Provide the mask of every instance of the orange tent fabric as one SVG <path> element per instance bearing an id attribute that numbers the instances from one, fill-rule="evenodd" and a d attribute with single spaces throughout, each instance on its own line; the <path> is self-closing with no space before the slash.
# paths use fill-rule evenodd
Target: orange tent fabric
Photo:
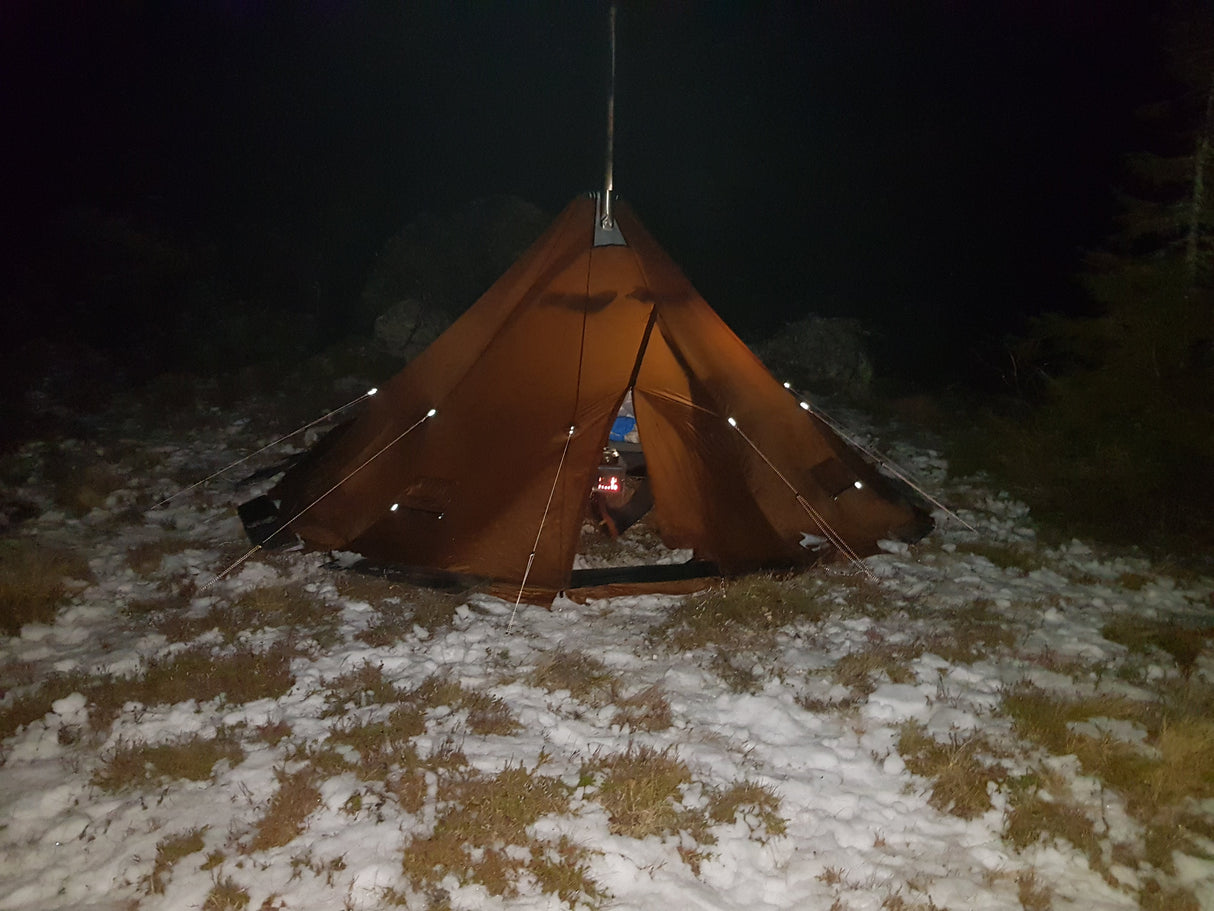
<path id="1" fill-rule="evenodd" d="M 655 503 L 655 523 L 668 546 L 689 548 L 727 573 L 816 562 L 824 550 L 804 543 L 828 538 L 834 550 L 869 555 L 883 538 L 920 536 L 926 527 L 924 512 L 900 498 L 880 475 L 816 417 L 805 411 L 719 318 L 623 202 L 615 203 L 616 223 L 625 243 L 595 246 L 596 199 L 576 198 L 532 247 L 449 329 L 376 394 L 359 417 L 331 434 L 272 491 L 293 531 L 312 546 L 357 552 L 378 563 L 422 567 L 487 578 L 522 591 L 524 600 L 543 604 L 568 586 L 590 491 L 615 416 L 630 388 Z"/>

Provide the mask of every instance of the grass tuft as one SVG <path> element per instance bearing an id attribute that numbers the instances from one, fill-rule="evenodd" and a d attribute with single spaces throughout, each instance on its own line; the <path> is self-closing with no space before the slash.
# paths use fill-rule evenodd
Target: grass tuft
<path id="1" fill-rule="evenodd" d="M 205 899 L 201 907 L 201 911 L 242 911 L 250 904 L 250 897 L 247 889 L 238 885 L 231 877 L 226 877 L 221 880 L 217 879 Z"/>
<path id="2" fill-rule="evenodd" d="M 610 702 L 619 683 L 617 676 L 601 661 L 580 651 L 569 651 L 558 649 L 545 657 L 528 677 L 528 682 L 551 692 L 568 691 L 573 698 L 595 705 L 602 705 Z"/>
<path id="3" fill-rule="evenodd" d="M 589 852 L 563 837 L 554 843 L 537 838 L 529 830 L 541 817 L 568 813 L 571 790 L 558 779 L 545 776 L 519 766 L 510 766 L 492 776 L 470 771 L 451 781 L 440 792 L 441 809 L 429 835 L 415 837 L 405 846 L 401 868 L 415 890 L 432 891 L 450 874 L 462 884 L 474 883 L 483 886 L 492 896 L 517 896 L 520 879 L 529 874 L 546 894 L 555 894 L 570 907 L 580 902 L 596 906 L 606 895 L 588 875 Z"/>
<path id="4" fill-rule="evenodd" d="M 309 765 L 290 773 L 281 768 L 274 771 L 279 786 L 257 823 L 254 835 L 244 848 L 246 854 L 286 845 L 304 831 L 307 818 L 321 803 L 321 794 L 317 784 L 319 776 L 315 768 Z"/>
<path id="5" fill-rule="evenodd" d="M 1123 645 L 1132 652 L 1147 653 L 1155 649 L 1170 655 L 1184 676 L 1189 677 L 1198 658 L 1214 635 L 1214 628 L 1199 629 L 1181 626 L 1171 622 L 1127 616 L 1120 616 L 1105 624 L 1101 632 L 1104 638 Z"/>
<path id="6" fill-rule="evenodd" d="M 951 663 L 958 664 L 970 664 L 988 657 L 999 649 L 1011 649 L 1018 643 L 1017 631 L 1008 624 L 1008 618 L 995 610 L 990 602 L 979 599 L 948 615 L 947 632 L 930 636 L 923 643 L 924 649 Z"/>
<path id="7" fill-rule="evenodd" d="M 365 780 L 385 780 L 394 767 L 413 754 L 409 741 L 425 731 L 424 712 L 415 706 L 406 704 L 397 707 L 382 721 L 343 725 L 330 733 L 329 744 L 348 746 L 358 752 L 357 773 Z"/>
<path id="8" fill-rule="evenodd" d="M 711 820 L 720 823 L 729 823 L 740 817 L 745 821 L 753 834 L 761 830 L 769 837 L 784 835 L 788 822 L 779 815 L 781 800 L 771 787 L 748 781 L 734 783 L 729 788 L 711 795 L 708 811 Z"/>
<path id="9" fill-rule="evenodd" d="M 617 710 L 611 722 L 614 726 L 638 732 L 654 732 L 670 728 L 673 722 L 670 704 L 661 687 L 656 684 L 630 696 L 617 698 L 615 702 Z"/>
<path id="10" fill-rule="evenodd" d="M 794 580 L 779 580 L 770 576 L 756 575 L 729 582 L 700 595 L 688 597 L 675 606 L 668 617 L 651 631 L 651 637 L 678 650 L 692 650 L 712 645 L 734 648 L 747 647 L 757 648 L 770 641 L 776 631 L 793 623 L 819 621 L 830 612 L 829 604 Z"/>
<path id="11" fill-rule="evenodd" d="M 115 793 L 132 790 L 162 779 L 206 781 L 211 779 L 215 764 L 226 759 L 232 767 L 244 760 L 244 753 L 240 745 L 229 732 L 221 731 L 212 738 L 196 735 L 167 744 L 120 744 L 92 777 L 92 784 L 108 792 Z"/>
<path id="12" fill-rule="evenodd" d="M 1092 869 L 1102 872 L 1105 868 L 1100 841 L 1095 825 L 1085 810 L 1071 798 L 1068 787 L 1057 775 L 1043 772 L 1024 776 L 1015 782 L 1009 792 L 1009 808 L 1005 817 L 1004 836 L 1017 850 L 1023 850 L 1042 841 L 1062 840 L 1068 842 L 1087 857 Z"/>
<path id="13" fill-rule="evenodd" d="M 149 894 L 164 894 L 173 867 L 183 858 L 202 851 L 204 847 L 204 837 L 208 827 L 202 826 L 163 839 L 157 843 L 153 870 L 141 882 L 141 888 Z"/>
<path id="14" fill-rule="evenodd" d="M 0 740 L 16 734 L 20 728 L 44 717 L 53 710 L 53 703 L 78 691 L 88 696 L 97 685 L 96 680 L 88 675 L 78 673 L 52 674 L 32 689 L 17 696 L 6 706 L 0 708 Z"/>
<path id="15" fill-rule="evenodd" d="M 1001 767 L 984 763 L 977 758 L 980 753 L 992 751 L 989 745 L 979 734 L 964 739 L 953 733 L 947 743 L 942 743 L 931 737 L 919 722 L 908 722 L 902 726 L 897 747 L 910 772 L 932 780 L 929 804 L 941 812 L 947 812 L 964 819 L 973 819 L 991 809 L 990 786 L 1006 779 L 1006 772 Z"/>
<path id="16" fill-rule="evenodd" d="M 863 648 L 841 657 L 834 666 L 833 675 L 835 681 L 851 690 L 854 697 L 866 698 L 873 693 L 879 684 L 878 677 L 883 676 L 893 683 L 912 683 L 917 678 L 909 664 L 923 653 L 923 646 L 919 644 L 909 645 L 897 645 L 876 641 Z"/>
<path id="17" fill-rule="evenodd" d="M 1023 911 L 1052 911 L 1053 905 L 1053 891 L 1039 880 L 1034 870 L 1027 870 L 1019 873 L 1017 877 L 1017 894 Z"/>
<path id="18" fill-rule="evenodd" d="M 22 626 L 31 623 L 51 624 L 67 592 L 66 582 L 70 579 L 91 579 L 91 572 L 83 559 L 70 551 L 39 543 L 30 539 L 0 540 L 0 631 L 11 636 L 18 635 Z"/>
<path id="19" fill-rule="evenodd" d="M 244 645 L 234 651 L 216 653 L 206 646 L 195 646 L 161 659 L 153 660 L 140 677 L 111 680 L 90 690 L 90 702 L 96 702 L 98 718 L 108 724 L 126 702 L 137 702 L 145 705 L 174 704 L 194 700 L 201 702 L 222 698 L 226 704 L 242 704 L 264 698 L 275 699 L 284 695 L 295 682 L 289 666 L 295 652 L 291 643 L 279 642 L 260 652 Z"/>
<path id="20" fill-rule="evenodd" d="M 357 634 L 359 640 L 374 647 L 386 647 L 403 640 L 418 626 L 432 634 L 451 627 L 457 615 L 458 608 L 467 602 L 467 593 L 458 594 L 397 582 L 374 576 L 347 573 L 338 578 L 338 591 L 343 597 L 367 602 L 376 608 L 376 616 L 368 626 Z"/>
<path id="21" fill-rule="evenodd" d="M 382 665 L 366 663 L 327 682 L 325 693 L 326 709 L 321 717 L 330 717 L 343 714 L 351 710 L 381 704 L 390 704 L 398 702 L 404 694 L 384 676 Z"/>
<path id="22" fill-rule="evenodd" d="M 609 828 L 613 834 L 640 839 L 674 834 L 685 828 L 704 829 L 703 821 L 694 818 L 681 804 L 682 788 L 691 782 L 690 770 L 669 748 L 660 751 L 644 746 L 632 746 L 626 752 L 596 756 L 582 766 L 581 775 L 583 779 L 597 782 L 597 797 L 609 814 Z"/>
<path id="23" fill-rule="evenodd" d="M 222 641 L 229 644 L 238 642 L 243 634 L 260 629 L 285 629 L 295 638 L 310 638 L 323 646 L 331 646 L 338 641 L 340 634 L 340 611 L 313 596 L 299 583 L 252 589 L 244 593 L 232 604 L 218 603 L 201 616 L 193 616 L 182 610 L 164 610 L 174 606 L 170 598 L 159 604 L 154 602 L 147 607 L 161 610 L 155 626 L 170 642 L 189 642 L 207 633 L 218 632 Z"/>

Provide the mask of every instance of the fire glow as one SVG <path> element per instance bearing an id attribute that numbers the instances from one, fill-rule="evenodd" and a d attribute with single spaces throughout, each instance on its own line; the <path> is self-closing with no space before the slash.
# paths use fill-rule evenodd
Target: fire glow
<path id="1" fill-rule="evenodd" d="M 621 484 L 618 476 L 613 475 L 606 477 L 600 476 L 597 485 L 597 491 L 605 493 L 618 493 L 621 489 Z"/>

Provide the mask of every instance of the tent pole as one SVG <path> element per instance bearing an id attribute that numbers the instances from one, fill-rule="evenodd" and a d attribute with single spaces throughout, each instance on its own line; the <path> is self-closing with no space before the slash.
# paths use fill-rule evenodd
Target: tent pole
<path id="1" fill-rule="evenodd" d="M 604 189 L 601 208 L 601 227 L 610 231 L 614 226 L 614 218 L 612 209 L 615 89 L 616 71 L 616 3 L 610 5 L 609 18 L 610 74 L 608 95 Z"/>

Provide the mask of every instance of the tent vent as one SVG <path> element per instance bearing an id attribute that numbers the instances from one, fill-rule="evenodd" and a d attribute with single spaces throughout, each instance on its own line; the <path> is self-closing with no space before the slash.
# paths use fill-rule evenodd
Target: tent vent
<path id="1" fill-rule="evenodd" d="M 595 247 L 612 245 L 627 246 L 627 242 L 620 229 L 617 221 L 613 218 L 608 225 L 604 225 L 603 212 L 603 194 L 595 194 L 596 204 L 594 239 L 593 243 Z"/>

